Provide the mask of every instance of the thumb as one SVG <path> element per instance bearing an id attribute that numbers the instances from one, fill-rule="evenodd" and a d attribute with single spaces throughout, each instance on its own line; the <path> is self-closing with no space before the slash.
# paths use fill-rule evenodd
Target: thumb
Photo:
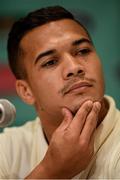
<path id="1" fill-rule="evenodd" d="M 66 129 L 70 124 L 73 118 L 72 114 L 70 110 L 64 107 L 63 109 L 62 107 L 63 120 L 61 124 L 60 123 L 60 127 L 63 129 Z"/>

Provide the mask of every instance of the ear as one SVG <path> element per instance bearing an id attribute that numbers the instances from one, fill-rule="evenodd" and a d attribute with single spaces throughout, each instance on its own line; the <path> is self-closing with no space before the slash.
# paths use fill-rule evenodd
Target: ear
<path id="1" fill-rule="evenodd" d="M 24 102 L 30 105 L 33 105 L 35 103 L 35 99 L 32 92 L 30 87 L 26 81 L 24 80 L 16 80 L 16 89 L 17 93 Z"/>

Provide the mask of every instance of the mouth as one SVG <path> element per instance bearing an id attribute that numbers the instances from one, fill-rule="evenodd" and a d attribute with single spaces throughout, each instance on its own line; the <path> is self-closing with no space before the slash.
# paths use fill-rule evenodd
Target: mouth
<path id="1" fill-rule="evenodd" d="M 65 94 L 72 93 L 76 93 L 74 92 L 78 93 L 77 92 L 81 93 L 87 89 L 88 88 L 93 86 L 93 85 L 87 82 L 81 82 L 74 84 L 69 88 L 66 90 Z"/>

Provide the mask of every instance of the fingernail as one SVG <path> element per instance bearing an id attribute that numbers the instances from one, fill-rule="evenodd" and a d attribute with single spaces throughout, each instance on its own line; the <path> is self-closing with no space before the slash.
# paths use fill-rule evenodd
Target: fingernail
<path id="1" fill-rule="evenodd" d="M 88 100 L 87 103 L 88 108 L 92 108 L 93 104 L 94 103 L 90 100 Z"/>
<path id="2" fill-rule="evenodd" d="M 89 100 L 85 102 L 85 108 L 88 113 L 92 108 L 93 106 L 93 102 L 90 100 Z"/>

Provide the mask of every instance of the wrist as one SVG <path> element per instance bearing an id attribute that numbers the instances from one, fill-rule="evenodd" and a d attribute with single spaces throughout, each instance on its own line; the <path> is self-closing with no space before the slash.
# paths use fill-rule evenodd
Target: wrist
<path id="1" fill-rule="evenodd" d="M 42 162 L 36 166 L 35 169 L 31 170 L 33 171 L 24 179 L 50 179 L 49 171 L 47 169 L 47 165 L 46 167 L 45 163 Z"/>

